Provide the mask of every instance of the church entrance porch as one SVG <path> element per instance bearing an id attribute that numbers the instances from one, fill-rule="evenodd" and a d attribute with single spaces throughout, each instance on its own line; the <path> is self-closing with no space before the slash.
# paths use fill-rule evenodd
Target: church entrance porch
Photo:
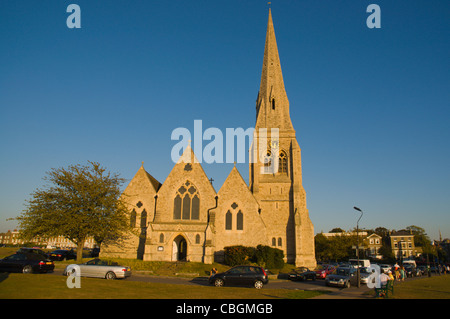
<path id="1" fill-rule="evenodd" d="M 174 240 L 172 244 L 172 261 L 186 261 L 187 253 L 187 243 L 185 238 L 181 235 L 178 235 Z"/>

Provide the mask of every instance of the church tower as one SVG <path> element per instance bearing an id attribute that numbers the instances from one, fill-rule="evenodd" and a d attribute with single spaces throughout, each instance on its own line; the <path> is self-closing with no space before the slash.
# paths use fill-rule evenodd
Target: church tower
<path id="1" fill-rule="evenodd" d="M 251 150 L 249 174 L 250 190 L 261 205 L 261 216 L 267 228 L 268 241 L 272 247 L 278 248 L 284 251 L 287 262 L 294 263 L 298 266 L 314 267 L 316 265 L 314 249 L 314 229 L 306 205 L 306 195 L 302 185 L 301 152 L 289 114 L 289 102 L 285 89 L 272 18 L 271 10 L 269 8 L 269 14 L 260 87 L 256 103 L 256 117 L 255 134 Z"/>

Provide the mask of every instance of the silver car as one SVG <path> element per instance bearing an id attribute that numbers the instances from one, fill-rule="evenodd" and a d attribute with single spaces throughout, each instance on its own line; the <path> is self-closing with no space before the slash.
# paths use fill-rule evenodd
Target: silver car
<path id="1" fill-rule="evenodd" d="M 94 259 L 85 263 L 76 265 L 72 265 L 68 265 L 62 274 L 67 276 L 75 273 L 76 269 L 76 266 L 79 267 L 80 272 L 79 276 L 84 277 L 93 277 L 110 279 L 110 280 L 118 278 L 126 278 L 131 276 L 131 268 L 126 266 L 121 266 L 114 262 L 103 260 L 98 259 Z"/>

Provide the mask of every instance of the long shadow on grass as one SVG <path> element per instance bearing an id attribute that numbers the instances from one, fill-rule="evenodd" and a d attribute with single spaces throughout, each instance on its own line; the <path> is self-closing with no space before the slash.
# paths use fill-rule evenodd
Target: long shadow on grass
<path id="1" fill-rule="evenodd" d="M 9 273 L 0 273 L 0 283 L 7 279 L 9 277 Z"/>

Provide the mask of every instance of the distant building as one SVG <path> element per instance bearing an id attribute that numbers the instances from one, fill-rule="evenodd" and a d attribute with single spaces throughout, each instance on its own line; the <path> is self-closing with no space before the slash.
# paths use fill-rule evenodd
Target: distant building
<path id="1" fill-rule="evenodd" d="M 5 233 L 0 233 L 0 245 L 17 246 L 21 246 L 28 243 L 32 243 L 33 245 L 51 249 L 52 248 L 77 248 L 76 244 L 71 241 L 63 236 L 51 237 L 41 237 L 43 236 L 36 237 L 29 241 L 25 241 L 20 238 L 19 232 L 15 228 L 13 231 L 9 230 Z M 97 246 L 93 238 L 90 237 L 85 240 L 85 248 L 93 248 Z"/>
<path id="2" fill-rule="evenodd" d="M 5 233 L 0 233 L 0 244 L 3 245 L 18 245 L 23 244 L 23 239 L 22 241 L 19 237 L 19 233 L 15 228 L 13 231 L 9 230 Z"/>
<path id="3" fill-rule="evenodd" d="M 383 257 L 379 252 L 382 246 L 382 238 L 379 234 L 374 233 L 364 239 L 365 253 L 367 257 L 374 259 L 382 259 Z"/>
<path id="4" fill-rule="evenodd" d="M 327 238 L 339 236 L 357 236 L 357 232 L 356 231 L 354 232 L 339 232 L 327 233 L 323 233 L 321 234 Z M 362 238 L 363 238 L 369 234 L 365 231 L 359 231 L 358 233 L 361 239 Z"/>
<path id="5" fill-rule="evenodd" d="M 390 233 L 389 238 L 390 236 L 391 248 L 393 253 L 395 257 L 399 259 L 412 258 L 420 255 L 419 249 L 416 249 L 414 242 L 414 235 L 411 231 L 403 230 L 395 231 Z"/>

